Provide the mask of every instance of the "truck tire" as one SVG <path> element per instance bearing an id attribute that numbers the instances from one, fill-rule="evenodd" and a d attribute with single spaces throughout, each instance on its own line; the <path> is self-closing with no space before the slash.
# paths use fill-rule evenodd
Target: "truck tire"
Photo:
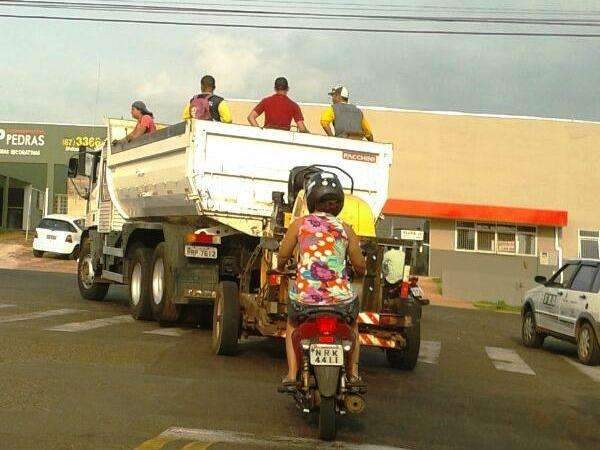
<path id="1" fill-rule="evenodd" d="M 153 250 L 138 244 L 130 253 L 131 259 L 129 270 L 129 302 L 130 312 L 133 318 L 137 320 L 150 320 L 153 318 L 152 307 L 152 288 Z"/>
<path id="2" fill-rule="evenodd" d="M 43 251 L 33 249 L 33 256 L 37 258 L 39 258 L 43 257 L 44 253 Z"/>
<path id="3" fill-rule="evenodd" d="M 335 399 L 334 397 L 322 397 L 321 400 L 319 410 L 319 421 L 318 426 L 320 439 L 330 441 L 334 440 L 336 436 L 336 422 Z"/>
<path id="4" fill-rule="evenodd" d="M 109 283 L 99 283 L 95 281 L 95 275 L 92 263 L 91 251 L 91 247 L 89 239 L 85 239 L 81 245 L 81 250 L 78 265 L 77 277 L 79 290 L 82 297 L 88 300 L 99 301 L 104 299 L 108 291 L 109 287 Z"/>
<path id="5" fill-rule="evenodd" d="M 213 309 L 212 349 L 215 354 L 230 356 L 236 354 L 239 336 L 241 316 L 239 298 L 239 292 L 237 284 L 231 281 L 221 281 L 217 288 L 217 294 Z"/>
<path id="6" fill-rule="evenodd" d="M 403 350 L 386 349 L 386 357 L 390 366 L 393 368 L 403 370 L 413 370 L 417 364 L 420 348 L 421 335 L 420 334 L 420 323 L 417 323 L 411 327 L 407 328 L 406 335 L 406 346 Z"/>
<path id="7" fill-rule="evenodd" d="M 586 321 L 579 326 L 577 336 L 577 343 L 578 357 L 581 363 L 592 366 L 598 365 L 600 362 L 600 349 L 598 339 L 591 324 Z"/>
<path id="8" fill-rule="evenodd" d="M 176 288 L 172 270 L 172 266 L 165 242 L 162 242 L 155 248 L 152 263 L 152 274 L 151 287 L 152 297 L 151 308 L 154 319 L 162 325 L 178 321 L 181 313 L 181 308 L 174 303 L 176 294 Z"/>
<path id="9" fill-rule="evenodd" d="M 531 348 L 538 348 L 542 347 L 545 337 L 545 335 L 537 331 L 534 314 L 531 309 L 527 309 L 522 317 L 522 342 L 524 346 Z"/>

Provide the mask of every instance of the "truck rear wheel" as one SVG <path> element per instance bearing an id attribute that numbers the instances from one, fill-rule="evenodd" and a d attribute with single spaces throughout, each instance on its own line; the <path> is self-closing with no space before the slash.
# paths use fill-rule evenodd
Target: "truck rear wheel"
<path id="1" fill-rule="evenodd" d="M 129 273 L 129 304 L 132 317 L 138 320 L 151 320 L 153 316 L 152 311 L 152 262 L 153 254 L 152 250 L 141 245 L 135 247 L 131 252 L 131 261 Z"/>
<path id="2" fill-rule="evenodd" d="M 230 281 L 221 281 L 217 288 L 217 294 L 214 305 L 213 310 L 212 348 L 214 353 L 218 355 L 234 355 L 237 350 L 238 341 L 241 316 L 239 300 L 239 293 L 237 283 Z"/>
<path id="3" fill-rule="evenodd" d="M 104 299 L 109 289 L 109 284 L 105 283 L 99 283 L 94 280 L 96 278 L 93 266 L 91 252 L 91 245 L 89 239 L 85 239 L 81 246 L 80 257 L 78 263 L 78 268 L 77 277 L 79 290 L 82 297 L 88 300 L 100 301 Z"/>
<path id="4" fill-rule="evenodd" d="M 154 255 L 152 265 L 152 279 L 151 283 L 152 289 L 152 298 L 151 307 L 153 316 L 160 324 L 172 322 L 176 322 L 180 318 L 181 308 L 174 303 L 176 293 L 175 282 L 171 268 L 171 263 L 165 242 L 161 242 L 154 251 Z"/>
<path id="5" fill-rule="evenodd" d="M 386 355 L 389 365 L 393 368 L 404 370 L 413 370 L 417 364 L 420 347 L 421 336 L 420 335 L 420 323 L 418 323 L 408 328 L 406 332 L 406 346 L 403 350 L 386 349 Z"/>

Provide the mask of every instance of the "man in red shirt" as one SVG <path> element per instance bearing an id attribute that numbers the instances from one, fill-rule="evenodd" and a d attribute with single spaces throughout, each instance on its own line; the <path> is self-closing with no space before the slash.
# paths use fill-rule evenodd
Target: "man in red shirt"
<path id="1" fill-rule="evenodd" d="M 131 111 L 132 117 L 137 120 L 136 128 L 123 139 L 113 141 L 113 145 L 126 142 L 130 142 L 133 140 L 138 138 L 143 135 L 156 131 L 156 128 L 153 117 L 153 113 L 148 110 L 144 102 L 140 101 L 136 101 L 132 104 Z"/>
<path id="2" fill-rule="evenodd" d="M 247 118 L 249 123 L 255 127 L 259 127 L 257 119 L 261 114 L 265 114 L 264 128 L 270 128 L 290 131 L 292 118 L 295 121 L 298 131 L 305 133 L 309 132 L 304 123 L 304 119 L 299 105 L 288 97 L 289 86 L 287 79 L 283 77 L 280 77 L 275 80 L 275 94 L 265 98 L 254 108 Z"/>

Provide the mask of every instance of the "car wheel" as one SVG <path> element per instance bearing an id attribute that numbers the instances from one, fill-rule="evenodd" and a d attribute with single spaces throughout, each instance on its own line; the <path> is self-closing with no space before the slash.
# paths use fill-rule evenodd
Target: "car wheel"
<path id="1" fill-rule="evenodd" d="M 154 251 L 152 267 L 152 279 L 151 283 L 152 289 L 152 298 L 151 307 L 154 318 L 161 325 L 167 325 L 168 323 L 175 322 L 179 319 L 181 312 L 181 306 L 175 304 L 175 282 L 171 268 L 171 262 L 165 243 L 161 242 Z"/>
<path id="2" fill-rule="evenodd" d="M 523 344 L 527 347 L 534 348 L 540 348 L 542 345 L 545 338 L 544 334 L 538 332 L 535 322 L 535 318 L 532 309 L 527 309 L 522 318 L 522 340 Z"/>
<path id="3" fill-rule="evenodd" d="M 33 253 L 34 257 L 39 258 L 43 257 L 44 253 L 43 251 L 35 250 L 34 248 Z"/>
<path id="4" fill-rule="evenodd" d="M 590 323 L 586 322 L 579 327 L 577 335 L 577 344 L 578 358 L 583 364 L 590 365 L 598 365 L 600 362 L 600 350 L 598 340 L 593 328 Z"/>

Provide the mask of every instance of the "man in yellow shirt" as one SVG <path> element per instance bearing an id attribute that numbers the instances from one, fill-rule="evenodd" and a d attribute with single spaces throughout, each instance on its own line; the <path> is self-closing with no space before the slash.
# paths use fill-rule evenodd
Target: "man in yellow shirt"
<path id="1" fill-rule="evenodd" d="M 182 116 L 183 120 L 194 118 L 202 120 L 216 121 L 226 123 L 232 123 L 231 113 L 227 103 L 223 98 L 214 94 L 216 83 L 214 78 L 210 75 L 205 75 L 201 80 L 201 93 L 193 97 L 185 107 Z"/>
<path id="2" fill-rule="evenodd" d="M 354 139 L 366 139 L 373 142 L 373 134 L 369 124 L 364 116 L 363 112 L 354 105 L 348 103 L 349 95 L 348 89 L 343 86 L 336 86 L 329 94 L 332 98 L 332 105 L 327 108 L 321 115 L 321 125 L 328 136 L 333 136 Z M 330 125 L 333 123 L 335 134 Z"/>

